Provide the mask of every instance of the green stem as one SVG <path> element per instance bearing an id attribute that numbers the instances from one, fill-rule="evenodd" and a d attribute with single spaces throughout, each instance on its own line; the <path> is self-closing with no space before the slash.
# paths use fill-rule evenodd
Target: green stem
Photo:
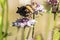
<path id="1" fill-rule="evenodd" d="M 7 11 L 6 18 L 6 25 L 5 36 L 7 34 L 8 30 L 8 24 L 9 26 L 8 21 L 8 0 L 6 0 L 6 11 L 7 9 L 6 13 Z M 7 40 L 7 37 L 4 39 Z"/>
<path id="2" fill-rule="evenodd" d="M 33 25 L 32 37 L 33 39 L 34 31 L 34 26 L 36 25 Z M 35 14 L 33 14 L 33 19 L 35 19 Z"/>
<path id="3" fill-rule="evenodd" d="M 3 25 L 4 15 L 4 7 L 2 5 L 2 16 L 0 28 L 0 40 L 3 40 L 3 34 L 2 36 L 3 27 L 4 23 Z"/>
<path id="4" fill-rule="evenodd" d="M 30 27 L 26 38 L 27 39 L 28 39 L 31 31 L 31 29 Z"/>
<path id="5" fill-rule="evenodd" d="M 46 30 L 46 40 L 47 40 L 48 36 L 48 34 L 50 27 L 50 19 L 52 14 L 50 10 L 49 12 L 49 16 L 48 21 L 48 26 Z"/>
<path id="6" fill-rule="evenodd" d="M 56 18 L 57 14 L 58 13 L 54 14 L 54 29 L 56 26 Z"/>
<path id="7" fill-rule="evenodd" d="M 54 16 L 54 28 L 56 28 L 56 19 L 57 13 L 55 13 Z M 52 35 L 52 40 L 54 40 L 54 37 L 53 39 L 54 35 L 54 31 Z"/>
<path id="8" fill-rule="evenodd" d="M 59 40 L 60 40 L 60 29 L 59 31 Z"/>
<path id="9" fill-rule="evenodd" d="M 24 35 L 25 31 L 25 28 L 22 28 L 22 33 L 21 40 L 25 40 L 25 33 Z"/>

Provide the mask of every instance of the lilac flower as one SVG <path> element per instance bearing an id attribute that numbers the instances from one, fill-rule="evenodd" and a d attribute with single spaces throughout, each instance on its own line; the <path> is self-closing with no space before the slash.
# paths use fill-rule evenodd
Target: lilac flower
<path id="1" fill-rule="evenodd" d="M 16 20 L 16 22 L 14 22 L 13 21 L 12 26 L 22 27 L 29 26 L 30 27 L 36 23 L 36 20 L 30 19 L 30 20 L 27 18 L 24 18 Z"/>
<path id="2" fill-rule="evenodd" d="M 59 1 L 57 0 L 47 0 L 48 4 L 52 4 L 55 5 L 59 3 Z"/>

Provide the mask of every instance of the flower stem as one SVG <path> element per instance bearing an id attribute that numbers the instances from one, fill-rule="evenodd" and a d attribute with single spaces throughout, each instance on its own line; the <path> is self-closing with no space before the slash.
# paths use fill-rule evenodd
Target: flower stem
<path id="1" fill-rule="evenodd" d="M 8 0 L 6 0 L 6 13 L 7 11 L 6 18 L 6 24 L 5 35 L 7 34 L 8 30 L 8 24 L 9 26 L 8 19 Z M 4 39 L 7 40 L 7 37 Z"/>

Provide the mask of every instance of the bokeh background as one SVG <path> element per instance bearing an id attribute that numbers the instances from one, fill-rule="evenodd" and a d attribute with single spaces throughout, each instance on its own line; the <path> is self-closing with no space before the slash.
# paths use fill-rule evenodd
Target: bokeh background
<path id="1" fill-rule="evenodd" d="M 41 16 L 40 14 L 35 16 L 35 20 L 37 20 L 37 23 L 35 24 L 35 29 L 34 29 L 34 38 L 35 38 L 35 35 L 38 35 L 41 34 L 44 40 L 46 40 L 46 31 L 48 28 L 49 25 L 48 25 L 49 23 L 48 22 L 50 20 L 50 27 L 48 31 L 48 34 L 49 36 L 48 36 L 47 40 L 51 40 L 51 35 L 50 35 L 53 29 L 54 26 L 54 15 L 52 14 L 51 16 L 47 11 L 46 13 L 43 13 L 43 16 Z M 16 21 L 17 18 L 21 18 L 21 16 L 15 12 L 17 11 L 17 7 L 23 6 L 19 3 L 19 0 L 8 0 L 8 6 L 9 8 L 8 8 L 9 10 L 8 11 L 9 11 L 9 14 L 8 14 L 9 28 L 8 28 L 8 33 L 10 33 L 11 34 L 11 36 L 7 36 L 7 40 L 15 40 L 16 37 L 17 36 L 17 40 L 21 40 L 21 36 L 22 36 L 22 28 L 19 30 L 19 32 L 17 33 L 17 28 L 16 27 L 11 26 L 11 24 L 12 22 Z M 60 24 L 60 14 L 58 14 L 56 19 L 56 26 L 59 27 Z M 43 4 L 44 6 L 46 0 L 33 0 L 41 4 Z M 5 14 L 4 14 L 4 28 L 3 28 L 3 31 L 5 31 L 5 27 L 6 27 L 6 12 L 5 12 Z M 25 29 L 25 35 L 27 35 L 28 32 L 29 30 L 29 28 L 27 28 Z M 32 28 L 31 28 L 31 32 L 29 38 L 31 38 L 32 37 Z M 0 5 L 0 11 L 2 11 L 2 9 Z M 6 11 L 6 10 L 5 11 Z M 5 38 L 4 39 L 5 39 Z"/>

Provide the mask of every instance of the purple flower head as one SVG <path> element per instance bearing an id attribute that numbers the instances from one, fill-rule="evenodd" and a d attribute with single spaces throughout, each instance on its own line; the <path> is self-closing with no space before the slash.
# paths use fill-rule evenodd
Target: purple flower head
<path id="1" fill-rule="evenodd" d="M 40 5 L 41 4 L 37 3 L 37 7 L 40 7 Z"/>
<path id="2" fill-rule="evenodd" d="M 22 22 L 20 23 L 28 22 L 30 20 L 27 18 L 21 18 L 23 19 L 18 19 L 17 22 Z"/>
<path id="3" fill-rule="evenodd" d="M 56 5 L 57 3 L 58 5 L 58 0 L 48 0 L 48 3 Z"/>

